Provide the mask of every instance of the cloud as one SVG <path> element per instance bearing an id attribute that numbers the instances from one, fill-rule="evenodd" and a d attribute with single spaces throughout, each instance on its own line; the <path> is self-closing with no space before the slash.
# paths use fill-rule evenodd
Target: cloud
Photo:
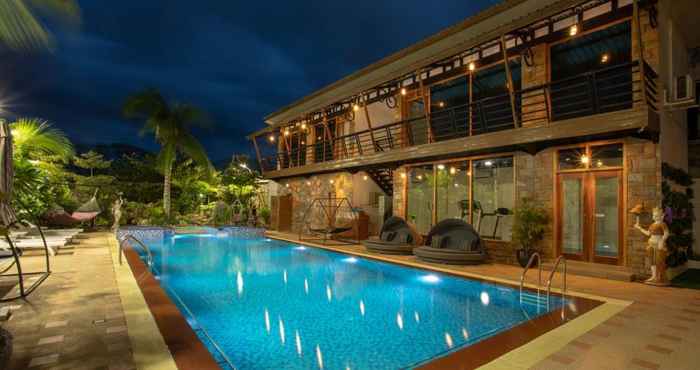
<path id="1" fill-rule="evenodd" d="M 0 65 L 0 91 L 9 90 L 19 100 L 14 113 L 48 118 L 80 143 L 128 142 L 156 148 L 151 140 L 137 138 L 138 125 L 126 122 L 121 115 L 121 104 L 128 95 L 147 86 L 158 87 L 169 99 L 193 103 L 208 111 L 218 125 L 212 130 L 196 130 L 198 135 L 214 159 L 228 158 L 232 153 L 252 151 L 244 136 L 263 126 L 262 118 L 269 113 L 387 55 L 422 39 L 497 1 L 487 0 L 469 2 L 449 0 L 427 6 L 424 1 L 380 1 L 360 0 L 353 2 L 310 0 L 303 2 L 237 2 L 226 0 L 150 0 L 123 0 L 106 6 L 104 2 L 89 1 L 81 2 L 84 19 L 81 31 L 56 29 L 57 49 L 53 54 L 24 56 L 0 54 L 8 62 Z"/>

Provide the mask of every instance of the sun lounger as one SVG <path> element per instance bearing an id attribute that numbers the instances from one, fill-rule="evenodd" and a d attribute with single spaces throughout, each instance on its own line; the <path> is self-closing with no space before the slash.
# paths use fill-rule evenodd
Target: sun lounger
<path id="1" fill-rule="evenodd" d="M 33 238 L 29 239 L 19 239 L 13 240 L 13 243 L 16 248 L 21 250 L 42 249 L 44 248 L 44 242 L 39 238 Z M 50 255 L 55 255 L 57 250 L 62 247 L 66 246 L 69 242 L 64 239 L 58 239 L 56 240 L 46 240 L 46 244 L 48 248 Z M 0 249 L 9 249 L 9 245 L 4 241 L 0 241 Z"/>

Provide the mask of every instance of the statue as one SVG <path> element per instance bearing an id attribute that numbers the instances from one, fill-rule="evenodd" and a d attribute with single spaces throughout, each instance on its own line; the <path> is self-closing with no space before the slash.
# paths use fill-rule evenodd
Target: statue
<path id="1" fill-rule="evenodd" d="M 112 208 L 112 212 L 114 220 L 113 226 L 112 227 L 112 231 L 114 232 L 118 231 L 120 225 L 120 221 L 122 214 L 121 208 L 123 204 L 124 201 L 122 197 L 122 194 L 120 192 L 119 196 L 120 197 L 114 201 Z"/>
<path id="2" fill-rule="evenodd" d="M 639 215 L 642 207 L 637 206 L 630 212 L 636 214 L 637 218 L 634 227 L 648 237 L 648 244 L 646 249 L 651 265 L 651 277 L 644 282 L 648 284 L 660 286 L 666 286 L 670 284 L 666 276 L 666 259 L 668 252 L 666 246 L 666 242 L 670 234 L 668 226 L 664 221 L 664 211 L 660 208 L 654 208 L 652 212 L 653 223 L 646 229 L 640 226 L 639 219 Z"/>

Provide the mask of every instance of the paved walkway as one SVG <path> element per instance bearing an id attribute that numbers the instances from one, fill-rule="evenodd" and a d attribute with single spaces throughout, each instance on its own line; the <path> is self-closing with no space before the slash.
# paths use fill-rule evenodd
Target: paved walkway
<path id="1" fill-rule="evenodd" d="M 69 369 L 73 370 L 90 369 L 135 369 L 130 343 L 108 243 L 108 233 L 91 233 L 70 248 L 63 248 L 51 259 L 53 273 L 26 301 L 18 300 L 8 304 L 14 307 L 11 320 L 0 323 L 14 335 L 13 354 L 9 369 Z M 25 256 L 23 260 L 23 268 L 38 270 L 43 262 L 43 256 Z"/>

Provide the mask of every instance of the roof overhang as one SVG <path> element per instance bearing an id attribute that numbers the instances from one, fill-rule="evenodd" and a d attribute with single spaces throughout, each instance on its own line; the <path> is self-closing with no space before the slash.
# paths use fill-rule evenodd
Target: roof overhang
<path id="1" fill-rule="evenodd" d="M 470 48 L 497 38 L 508 32 L 528 25 L 542 18 L 548 17 L 585 2 L 581 0 L 506 0 L 428 38 L 364 68 L 301 99 L 265 117 L 265 122 L 270 125 L 283 124 L 351 96 L 373 88 L 387 81 L 413 73 L 419 69 Z"/>

